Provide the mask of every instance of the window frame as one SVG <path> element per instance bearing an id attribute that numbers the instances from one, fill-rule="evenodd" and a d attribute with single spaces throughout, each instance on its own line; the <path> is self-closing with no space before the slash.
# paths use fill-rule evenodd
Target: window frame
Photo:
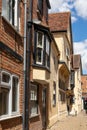
<path id="1" fill-rule="evenodd" d="M 19 87 L 20 81 L 19 83 L 20 79 L 19 81 L 19 76 L 18 76 L 14 74 L 12 74 L 4 70 L 2 70 L 1 73 L 1 81 L 0 85 L 1 83 L 1 88 L 8 89 L 8 113 L 1 115 L 0 116 L 1 119 L 10 117 L 14 115 L 14 116 L 19 114 Z M 18 80 L 17 95 L 17 111 L 12 111 L 12 89 L 13 85 L 12 87 L 13 83 L 12 84 L 13 77 L 16 77 Z M 5 73 L 9 75 L 10 77 L 10 83 L 6 84 L 7 83 L 2 82 L 2 74 Z"/>
<path id="2" fill-rule="evenodd" d="M 5 0 L 5 5 L 3 1 L 2 6 L 2 15 L 10 24 L 14 26 L 17 31 L 19 31 L 20 27 L 20 9 L 19 5 L 20 5 L 18 0 L 13 0 L 15 1 L 10 0 L 12 1 L 8 0 L 8 1 Z"/>
<path id="3" fill-rule="evenodd" d="M 47 45 L 46 48 L 46 55 L 44 56 L 47 56 L 49 60 L 49 62 L 46 57 L 45 59 L 45 63 L 47 68 L 51 67 L 50 66 L 50 43 L 47 35 L 46 37 L 46 46 L 48 43 L 48 47 L 49 49 L 47 53 Z"/>
<path id="4" fill-rule="evenodd" d="M 50 55 L 51 47 L 50 49 L 51 46 L 50 39 L 48 35 L 46 34 L 45 33 L 43 30 L 41 30 L 37 29 L 39 30 L 35 29 L 34 36 L 34 48 L 33 57 L 33 61 L 34 65 L 42 67 L 44 67 L 49 70 L 50 68 Z M 43 44 L 43 54 L 42 58 L 43 58 L 41 63 L 39 62 L 37 62 L 36 54 L 37 46 L 37 35 L 38 37 L 37 33 L 40 32 L 43 34 L 43 42 L 42 40 Z M 49 63 L 47 67 L 46 63 L 46 44 L 47 40 L 45 39 L 48 39 L 49 47 Z"/>
<path id="5" fill-rule="evenodd" d="M 11 84 L 11 74 L 9 72 L 5 71 L 1 71 L 1 85 L 3 85 L 7 88 L 10 88 Z M 3 74 L 2 76 L 3 73 L 7 75 L 9 75 L 10 79 L 9 83 L 7 83 L 3 81 L 2 80 Z"/>
<path id="6" fill-rule="evenodd" d="M 38 101 L 38 85 L 34 84 L 31 83 L 31 88 L 34 87 L 36 87 L 36 92 L 37 90 L 36 95 L 37 93 L 37 98 L 33 97 L 36 99 L 32 99 L 31 96 L 31 90 L 30 93 L 30 104 L 34 103 L 33 102 L 37 103 L 37 113 L 31 113 L 31 111 L 32 107 L 31 109 L 32 105 L 29 106 L 31 106 L 30 109 L 30 116 L 31 118 L 36 116 L 39 115 L 39 109 L 38 104 L 39 106 Z M 33 94 L 33 96 L 34 96 L 34 95 Z"/>
<path id="7" fill-rule="evenodd" d="M 17 94 L 17 111 L 12 111 L 13 114 L 14 112 L 14 114 L 19 112 L 19 77 L 18 76 L 13 74 L 12 76 L 12 80 L 14 76 L 16 78 L 18 79 L 18 83 Z M 11 87 L 13 90 L 13 85 L 11 83 Z M 12 90 L 11 89 L 11 91 L 12 91 Z"/>
<path id="8" fill-rule="evenodd" d="M 41 49 L 41 62 L 39 62 L 37 61 L 37 57 L 36 57 L 36 62 L 37 64 L 41 64 L 42 65 L 43 64 L 43 51 L 44 51 L 44 33 L 40 31 L 37 32 L 37 40 L 36 40 L 36 50 L 38 49 Z M 38 33 L 41 33 L 42 34 L 42 46 L 38 45 Z M 36 53 L 36 56 L 37 56 L 37 53 Z M 37 51 L 36 51 L 37 52 Z"/>

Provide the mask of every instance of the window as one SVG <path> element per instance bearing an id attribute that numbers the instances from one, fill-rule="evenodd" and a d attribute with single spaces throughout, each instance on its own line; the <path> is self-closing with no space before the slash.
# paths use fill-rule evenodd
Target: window
<path id="1" fill-rule="evenodd" d="M 19 80 L 18 76 L 14 75 L 11 74 L 5 71 L 2 71 L 1 74 L 0 90 L 0 116 L 4 116 L 5 115 L 9 116 L 13 114 L 13 112 L 18 112 L 18 94 L 19 84 Z"/>
<path id="2" fill-rule="evenodd" d="M 4 88 L 1 88 L 0 91 L 0 116 L 3 115 L 9 114 L 8 113 L 8 100 L 9 90 Z"/>
<path id="3" fill-rule="evenodd" d="M 74 75 L 75 77 L 74 73 L 75 74 L 74 70 L 71 70 L 70 79 L 71 90 L 72 89 L 73 89 L 75 85 L 75 80 L 74 77 L 75 79 Z"/>
<path id="4" fill-rule="evenodd" d="M 18 0 L 2 0 L 2 16 L 3 16 L 13 25 L 18 29 L 19 29 L 18 25 L 19 26 L 20 17 L 19 8 L 20 10 L 19 5 L 19 4 Z"/>
<path id="5" fill-rule="evenodd" d="M 18 111 L 17 110 L 18 106 L 17 102 L 18 96 L 18 78 L 14 76 L 13 75 L 12 82 L 12 112 Z"/>
<path id="6" fill-rule="evenodd" d="M 47 67 L 45 68 L 50 68 L 50 41 L 47 35 L 43 34 L 45 33 L 41 31 L 35 31 L 35 37 L 34 52 L 34 63 L 40 65 Z"/>
<path id="7" fill-rule="evenodd" d="M 43 53 L 44 47 L 43 46 L 44 36 L 42 32 L 38 32 L 37 35 L 37 43 L 36 56 L 36 62 L 39 64 L 43 64 Z"/>
<path id="8" fill-rule="evenodd" d="M 50 63 L 50 51 L 48 50 L 50 50 L 49 46 L 50 48 L 49 43 L 49 41 L 47 37 L 46 38 L 46 67 L 49 67 Z"/>
<path id="9" fill-rule="evenodd" d="M 69 48 L 66 48 L 66 56 L 69 56 Z"/>
<path id="10" fill-rule="evenodd" d="M 65 98 L 67 98 L 65 96 L 66 86 L 65 82 L 60 78 L 59 79 L 59 100 L 63 102 L 65 102 Z"/>
<path id="11" fill-rule="evenodd" d="M 8 86 L 10 85 L 10 79 L 11 81 L 10 74 L 3 71 L 2 73 L 1 80 L 2 84 L 4 84 Z"/>
<path id="12" fill-rule="evenodd" d="M 56 104 L 56 84 L 57 83 L 53 82 L 53 106 L 57 105 Z"/>
<path id="13" fill-rule="evenodd" d="M 43 14 L 43 0 L 38 0 L 38 8 L 41 14 Z"/>
<path id="14" fill-rule="evenodd" d="M 31 105 L 31 109 L 30 113 L 31 117 L 37 115 L 38 113 L 38 104 L 37 93 L 37 89 L 38 89 L 37 85 L 35 85 L 31 84 L 31 93 L 30 98 L 31 102 L 30 105 L 31 103 L 30 107 Z"/>

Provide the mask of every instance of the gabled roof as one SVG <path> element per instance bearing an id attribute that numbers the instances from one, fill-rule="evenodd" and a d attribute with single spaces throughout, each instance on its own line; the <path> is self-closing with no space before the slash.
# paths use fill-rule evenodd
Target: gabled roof
<path id="1" fill-rule="evenodd" d="M 69 25 L 70 19 L 70 12 L 63 12 L 61 13 L 57 13 L 49 14 L 49 24 L 51 31 L 55 32 L 54 31 L 56 32 L 59 31 L 67 31 Z"/>

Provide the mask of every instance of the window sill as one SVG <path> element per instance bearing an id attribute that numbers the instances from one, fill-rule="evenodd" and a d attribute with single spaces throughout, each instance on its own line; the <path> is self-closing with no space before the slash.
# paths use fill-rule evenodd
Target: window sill
<path id="1" fill-rule="evenodd" d="M 21 114 L 16 114 L 14 115 L 13 113 L 12 115 L 8 115 L 0 116 L 0 121 L 6 120 L 19 117 L 23 117 L 22 116 Z"/>
<path id="2" fill-rule="evenodd" d="M 8 25 L 9 26 L 17 33 L 17 36 L 18 34 L 21 39 L 22 37 L 22 35 L 17 31 L 15 27 L 11 24 L 10 23 L 3 15 L 2 18 Z"/>
<path id="3" fill-rule="evenodd" d="M 30 116 L 30 119 L 34 118 L 39 116 L 39 114 L 35 114 L 35 115 Z"/>
<path id="4" fill-rule="evenodd" d="M 35 67 L 47 70 L 50 74 L 50 69 L 45 66 L 36 64 L 31 65 L 34 67 Z"/>

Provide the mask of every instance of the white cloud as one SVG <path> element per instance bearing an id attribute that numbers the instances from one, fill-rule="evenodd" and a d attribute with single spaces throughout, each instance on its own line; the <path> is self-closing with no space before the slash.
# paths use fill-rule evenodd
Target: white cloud
<path id="1" fill-rule="evenodd" d="M 49 13 L 58 12 L 71 11 L 72 15 L 73 22 L 76 22 L 77 16 L 79 16 L 85 19 L 87 19 L 87 0 L 53 0 L 55 1 L 51 0 L 50 0 L 51 8 L 51 10 L 49 10 Z"/>
<path id="2" fill-rule="evenodd" d="M 71 11 L 69 10 L 73 8 L 73 5 L 72 7 L 73 4 L 68 3 L 72 0 L 54 0 L 56 1 L 50 0 L 51 6 L 51 10 L 48 12 L 58 12 Z"/>
<path id="3" fill-rule="evenodd" d="M 77 13 L 77 15 L 85 19 L 87 19 L 87 0 L 75 0 L 74 5 L 74 7 Z"/>
<path id="4" fill-rule="evenodd" d="M 49 10 L 49 13 L 62 12 L 63 12 L 67 11 L 65 12 L 70 11 L 71 13 L 72 8 L 73 10 L 74 5 L 73 1 L 75 0 L 55 0 L 53 3 L 53 0 L 50 0 L 51 8 L 51 10 Z M 75 17 L 75 13 L 72 11 L 73 16 L 71 17 L 72 21 L 73 22 L 71 23 L 76 22 L 77 18 Z"/>
<path id="5" fill-rule="evenodd" d="M 72 23 L 76 22 L 77 20 L 77 18 L 73 16 L 71 18 Z"/>
<path id="6" fill-rule="evenodd" d="M 81 56 L 82 64 L 83 72 L 86 73 L 87 73 L 87 38 L 86 40 L 79 42 L 75 42 L 74 45 L 74 54 L 80 54 Z"/>

